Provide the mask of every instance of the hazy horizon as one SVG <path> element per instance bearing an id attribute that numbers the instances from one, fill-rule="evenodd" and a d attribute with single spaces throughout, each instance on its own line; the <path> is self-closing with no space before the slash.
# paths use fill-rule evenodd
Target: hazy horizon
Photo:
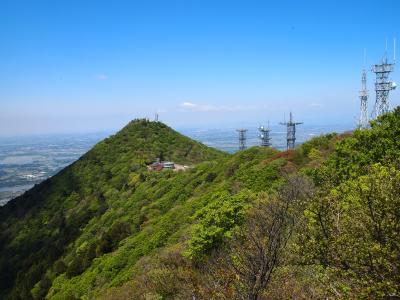
<path id="1" fill-rule="evenodd" d="M 129 123 L 132 119 L 118 127 L 106 129 L 95 129 L 76 130 L 74 131 L 69 129 L 53 131 L 39 132 L 28 132 L 28 131 L 20 133 L 0 133 L 0 139 L 5 140 L 19 139 L 20 138 L 26 139 L 38 137 L 45 137 L 47 138 L 65 136 L 80 136 L 84 137 L 88 135 L 96 135 L 105 136 L 112 135 L 116 133 Z M 258 130 L 258 126 L 267 126 L 269 122 L 258 122 L 250 123 L 241 122 L 220 124 L 220 125 L 205 124 L 196 126 L 189 123 L 184 124 L 177 127 L 159 120 L 169 126 L 173 129 L 183 134 L 189 131 L 198 130 L 205 130 L 209 131 L 214 130 L 231 130 L 235 133 L 237 128 L 245 128 L 251 130 Z M 302 128 L 312 129 L 313 128 L 328 128 L 327 132 L 341 132 L 356 129 L 356 123 L 342 123 L 338 122 L 330 124 L 319 123 L 321 124 L 304 123 L 300 126 L 298 126 L 298 131 L 302 132 Z M 270 129 L 275 132 L 286 132 L 286 128 L 278 123 L 270 123 L 269 124 Z"/>

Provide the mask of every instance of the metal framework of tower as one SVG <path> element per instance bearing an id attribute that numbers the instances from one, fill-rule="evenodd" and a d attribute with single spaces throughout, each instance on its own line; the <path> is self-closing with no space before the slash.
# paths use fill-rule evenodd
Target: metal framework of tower
<path id="1" fill-rule="evenodd" d="M 294 122 L 292 117 L 292 113 L 290 111 L 290 118 L 288 122 L 283 122 L 279 124 L 284 125 L 287 127 L 287 149 L 294 149 L 295 145 L 296 136 L 296 125 L 304 124 L 301 122 Z"/>
<path id="2" fill-rule="evenodd" d="M 263 127 L 265 126 L 260 126 L 259 129 L 260 133 L 259 136 L 261 140 L 261 146 L 264 147 L 269 147 L 271 146 L 270 139 L 271 141 L 270 134 L 270 129 L 268 128 Z"/>
<path id="3" fill-rule="evenodd" d="M 239 134 L 239 151 L 247 149 L 246 148 L 246 135 L 247 129 L 237 129 L 237 130 Z"/>
<path id="4" fill-rule="evenodd" d="M 362 87 L 359 93 L 360 101 L 360 112 L 359 123 L 358 125 L 360 129 L 364 129 L 368 127 L 368 107 L 367 109 L 368 103 L 368 98 L 367 81 L 367 77 L 365 68 L 362 72 Z"/>
<path id="5" fill-rule="evenodd" d="M 389 77 L 390 73 L 394 71 L 395 61 L 395 40 L 394 43 L 394 59 L 393 63 L 389 63 L 387 57 L 387 50 L 385 51 L 385 55 L 383 59 L 381 64 L 377 64 L 372 66 L 372 70 L 376 75 L 375 89 L 376 93 L 376 98 L 372 116 L 374 118 L 378 117 L 383 114 L 387 113 L 389 110 L 389 92 L 395 89 L 396 86 L 394 82 L 390 81 Z"/>

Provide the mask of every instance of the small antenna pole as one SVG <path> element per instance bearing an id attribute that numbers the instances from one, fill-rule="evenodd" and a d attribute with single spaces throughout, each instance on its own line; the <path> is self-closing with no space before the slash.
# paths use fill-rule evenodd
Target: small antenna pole
<path id="1" fill-rule="evenodd" d="M 396 38 L 394 38 L 393 43 L 394 41 L 394 46 L 393 44 L 394 47 L 393 58 L 394 62 L 393 60 L 394 64 L 396 61 Z"/>
<path id="2" fill-rule="evenodd" d="M 364 70 L 366 67 L 366 48 L 364 48 Z"/>
<path id="3" fill-rule="evenodd" d="M 388 46 L 388 40 L 386 37 L 385 51 L 385 62 L 387 62 L 387 58 Z"/>

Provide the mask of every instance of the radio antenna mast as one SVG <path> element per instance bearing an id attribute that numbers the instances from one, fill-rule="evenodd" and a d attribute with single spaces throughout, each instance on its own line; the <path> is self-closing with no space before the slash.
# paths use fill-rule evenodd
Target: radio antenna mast
<path id="1" fill-rule="evenodd" d="M 246 135 L 247 129 L 237 129 L 237 130 L 239 134 L 239 151 L 245 150 L 246 148 Z"/>
<path id="2" fill-rule="evenodd" d="M 385 51 L 385 60 L 381 64 L 377 64 L 372 66 L 372 70 L 376 75 L 375 87 L 376 97 L 375 103 L 372 115 L 373 118 L 376 118 L 383 114 L 387 113 L 389 110 L 389 92 L 395 89 L 396 85 L 394 82 L 390 81 L 389 77 L 390 73 L 394 71 L 395 62 L 391 63 L 388 63 L 387 58 L 387 49 Z M 394 51 L 395 49 L 395 41 L 394 43 Z M 387 42 L 385 47 L 387 48 Z M 395 59 L 395 53 L 394 56 Z"/>
<path id="3" fill-rule="evenodd" d="M 260 126 L 259 129 L 260 133 L 259 136 L 261 140 L 261 146 L 264 147 L 269 147 L 271 146 L 270 139 L 271 141 L 270 134 L 269 123 L 268 121 L 268 126 L 266 129 L 264 126 Z"/>
<path id="4" fill-rule="evenodd" d="M 290 118 L 288 122 L 285 122 L 279 124 L 284 125 L 287 127 L 287 150 L 294 149 L 296 137 L 295 138 L 296 130 L 296 125 L 304 124 L 301 122 L 294 122 L 292 116 L 292 112 L 290 112 Z"/>

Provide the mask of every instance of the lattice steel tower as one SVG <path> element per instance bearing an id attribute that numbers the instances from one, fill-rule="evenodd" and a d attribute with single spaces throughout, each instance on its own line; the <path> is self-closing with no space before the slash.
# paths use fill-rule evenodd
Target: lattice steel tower
<path id="1" fill-rule="evenodd" d="M 295 138 L 296 130 L 296 125 L 304 124 L 301 122 L 293 122 L 292 114 L 290 111 L 290 118 L 289 122 L 284 122 L 279 124 L 287 126 L 287 149 L 294 149 L 296 137 Z"/>
<path id="2" fill-rule="evenodd" d="M 368 95 L 367 84 L 366 71 L 365 68 L 362 72 L 362 87 L 359 93 L 360 103 L 360 114 L 359 123 L 358 125 L 360 129 L 364 129 L 368 127 L 368 111 L 367 107 L 368 103 Z"/>
<path id="3" fill-rule="evenodd" d="M 394 71 L 395 61 L 395 40 L 394 42 L 394 59 L 393 63 L 389 63 L 387 57 L 387 46 L 386 49 L 385 54 L 381 64 L 377 64 L 372 66 L 372 70 L 376 75 L 375 89 L 376 93 L 376 98 L 374 107 L 372 117 L 375 118 L 389 111 L 389 92 L 395 89 L 396 85 L 394 82 L 390 81 L 389 77 L 390 73 Z"/>
<path id="4" fill-rule="evenodd" d="M 261 140 L 261 146 L 264 147 L 270 147 L 271 145 L 270 141 L 271 139 L 269 133 L 270 135 L 270 129 L 268 128 L 263 127 L 265 126 L 260 126 L 259 129 L 260 133 L 259 136 Z"/>
<path id="5" fill-rule="evenodd" d="M 247 149 L 246 148 L 246 135 L 247 129 L 237 129 L 237 130 L 239 133 L 239 151 Z"/>

